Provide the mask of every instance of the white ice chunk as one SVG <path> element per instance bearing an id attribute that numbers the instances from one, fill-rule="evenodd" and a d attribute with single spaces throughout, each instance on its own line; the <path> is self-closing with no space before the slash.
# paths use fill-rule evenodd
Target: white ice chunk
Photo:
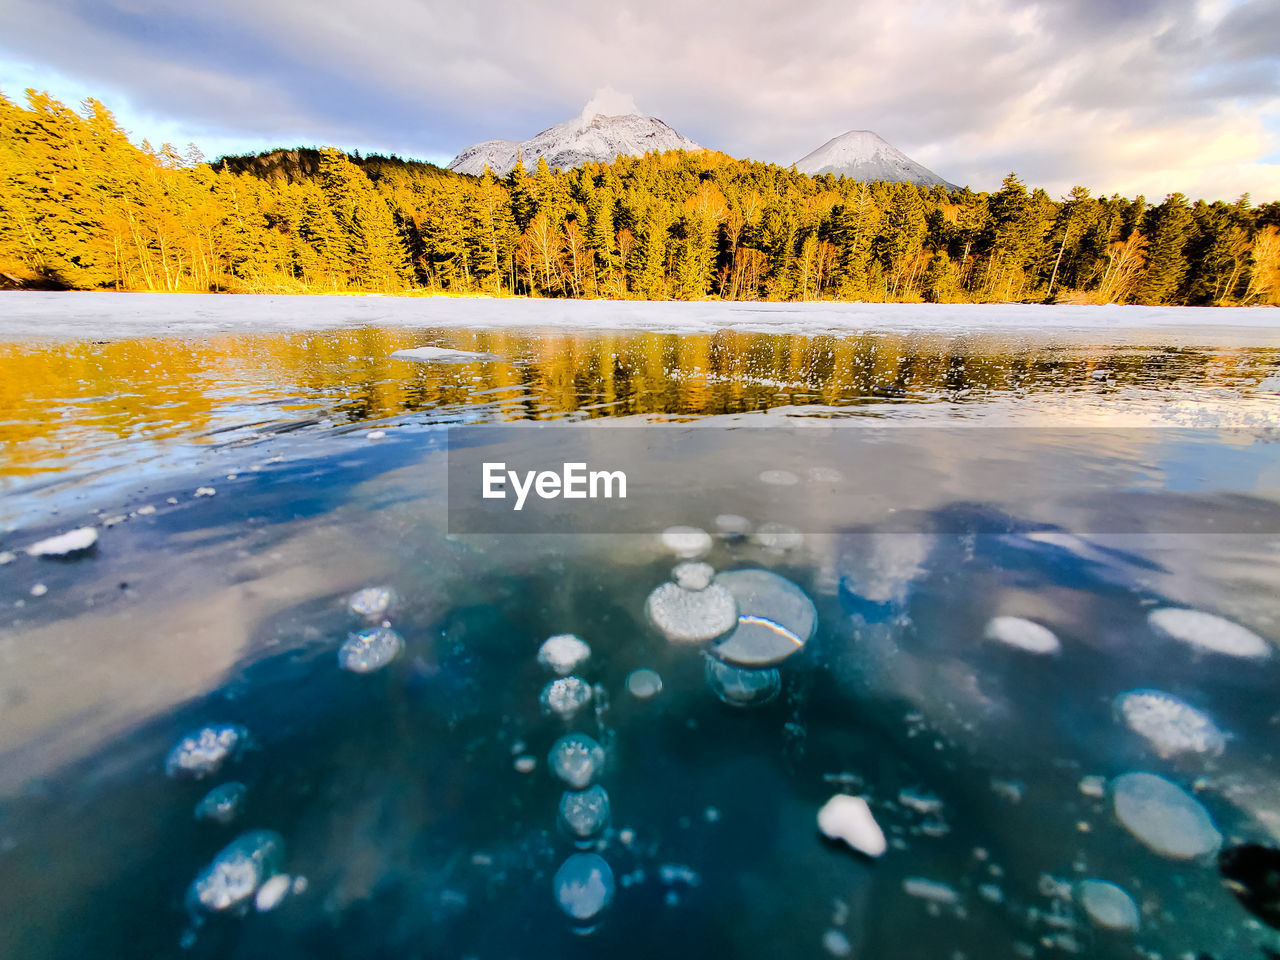
<path id="1" fill-rule="evenodd" d="M 25 549 L 29 556 L 37 556 L 62 557 L 88 550 L 96 544 L 99 535 L 96 527 L 86 526 L 38 541 Z"/>
<path id="2" fill-rule="evenodd" d="M 1057 654 L 1061 648 L 1060 642 L 1055 634 L 1044 626 L 1024 618 L 1009 616 L 998 616 L 987 622 L 984 632 L 985 639 L 1038 655 Z"/>
<path id="3" fill-rule="evenodd" d="M 1262 658 L 1269 655 L 1270 647 L 1264 639 L 1245 627 L 1204 611 L 1174 608 L 1160 608 L 1148 613 L 1148 623 L 1156 633 L 1203 651 L 1245 658 Z"/>
<path id="4" fill-rule="evenodd" d="M 887 847 L 886 839 L 864 798 L 837 793 L 819 811 L 817 820 L 820 831 L 829 838 L 841 840 L 857 851 L 874 858 L 883 855 Z"/>

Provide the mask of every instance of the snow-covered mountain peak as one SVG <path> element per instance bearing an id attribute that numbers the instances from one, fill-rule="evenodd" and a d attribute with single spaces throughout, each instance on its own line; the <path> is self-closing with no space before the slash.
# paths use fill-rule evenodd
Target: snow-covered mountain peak
<path id="1" fill-rule="evenodd" d="M 927 186 L 952 186 L 939 176 L 908 157 L 871 130 L 852 130 L 834 138 L 795 163 L 797 171 L 813 175 L 831 173 L 862 181 L 877 181 L 909 182 Z"/>

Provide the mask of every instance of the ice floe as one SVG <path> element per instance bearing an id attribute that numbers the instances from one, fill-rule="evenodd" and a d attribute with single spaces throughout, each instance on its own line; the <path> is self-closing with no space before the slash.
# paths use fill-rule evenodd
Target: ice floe
<path id="1" fill-rule="evenodd" d="M 1023 618 L 1011 616 L 998 616 L 988 621 L 984 630 L 985 639 L 1034 654 L 1049 655 L 1058 653 L 1061 648 L 1060 642 L 1054 633 L 1042 625 Z"/>
<path id="2" fill-rule="evenodd" d="M 598 915 L 611 902 L 615 888 L 613 871 L 603 858 L 593 853 L 576 853 L 567 858 L 554 875 L 553 886 L 556 900 L 562 911 L 575 921 L 587 921 Z"/>
<path id="3" fill-rule="evenodd" d="M 1133 932 L 1139 928 L 1140 923 L 1139 912 L 1133 900 L 1125 890 L 1110 882 L 1094 879 L 1088 879 L 1078 882 L 1074 897 L 1094 924 L 1107 930 Z"/>
<path id="4" fill-rule="evenodd" d="M 1116 778 L 1112 785 L 1114 811 L 1119 822 L 1144 845 L 1156 853 L 1172 859 L 1190 859 L 1215 853 L 1221 844 L 1222 838 L 1205 808 L 1196 800 L 1171 781 L 1154 774 L 1143 772 L 1130 772 Z"/>
<path id="5" fill-rule="evenodd" d="M 279 872 L 284 856 L 284 840 L 277 832 L 266 830 L 258 830 L 242 834 L 219 852 L 207 868 L 199 874 L 189 890 L 190 905 L 209 911 L 224 911 L 248 902 L 264 883 Z"/>
<path id="6" fill-rule="evenodd" d="M 884 854 L 887 848 L 886 838 L 864 798 L 841 794 L 837 794 L 829 799 L 818 812 L 817 819 L 818 827 L 824 835 L 832 839 L 842 840 L 853 849 L 870 857 L 877 858 Z"/>
<path id="7" fill-rule="evenodd" d="M 167 755 L 165 766 L 167 775 L 174 777 L 200 779 L 217 773 L 226 761 L 237 756 L 247 743 L 249 733 L 245 727 L 233 724 L 220 724 L 207 726 L 183 736 Z"/>
<path id="8" fill-rule="evenodd" d="M 89 550 L 97 543 L 99 537 L 98 530 L 91 526 L 86 526 L 37 541 L 26 548 L 26 554 L 35 557 L 66 557 Z"/>
<path id="9" fill-rule="evenodd" d="M 603 769 L 605 761 L 605 752 L 598 742 L 589 736 L 582 734 L 568 734 L 558 739 L 549 752 L 548 760 L 551 770 L 564 782 L 575 790 L 583 790 L 590 786 Z"/>
<path id="10" fill-rule="evenodd" d="M 1202 611 L 1177 608 L 1159 608 L 1148 613 L 1148 623 L 1157 634 L 1203 651 L 1239 657 L 1256 659 L 1268 656 L 1271 648 L 1264 639 L 1247 628 L 1218 616 Z"/>
<path id="11" fill-rule="evenodd" d="M 1208 715 L 1174 696 L 1155 689 L 1140 689 L 1121 694 L 1116 701 L 1116 711 L 1129 728 L 1146 740 L 1161 758 L 1168 759 L 1179 755 L 1192 754 L 1216 756 L 1222 753 L 1226 738 Z"/>
<path id="12" fill-rule="evenodd" d="M 817 621 L 816 609 L 806 593 L 794 583 L 770 571 L 758 569 L 744 569 L 718 574 L 710 590 L 718 586 L 728 590 L 736 601 L 738 616 L 737 624 L 732 633 L 713 648 L 714 654 L 725 662 L 744 667 L 763 667 L 779 663 L 803 649 L 814 633 Z"/>
<path id="13" fill-rule="evenodd" d="M 571 673 L 590 658 L 591 652 L 590 646 L 580 638 L 572 634 L 561 634 L 550 637 L 541 644 L 537 656 L 537 663 L 559 675 L 564 676 Z"/>
<path id="14" fill-rule="evenodd" d="M 670 581 L 660 585 L 651 592 L 646 601 L 646 614 L 651 623 L 670 641 L 677 643 L 701 643 L 715 639 L 734 629 L 738 621 L 738 606 L 732 594 L 724 586 L 714 583 L 701 590 L 690 590 Z"/>
<path id="15" fill-rule="evenodd" d="M 397 657 L 404 647 L 403 638 L 394 629 L 380 626 L 371 628 L 349 635 L 338 651 L 338 661 L 341 668 L 357 674 L 371 673 L 384 667 Z"/>

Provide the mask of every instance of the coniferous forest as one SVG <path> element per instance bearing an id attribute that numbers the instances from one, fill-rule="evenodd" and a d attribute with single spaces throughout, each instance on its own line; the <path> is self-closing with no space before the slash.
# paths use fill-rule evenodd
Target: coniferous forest
<path id="1" fill-rule="evenodd" d="M 412 292 L 600 298 L 979 302 L 1026 301 L 1208 305 L 1280 304 L 1280 204 L 1192 200 L 1177 192 L 1152 203 L 1143 198 L 1095 197 L 1084 186 L 1057 200 L 1011 175 L 992 193 L 806 176 L 775 165 L 736 160 L 718 152 L 654 154 L 565 171 L 516 169 L 506 178 L 461 176 L 426 163 L 303 148 L 206 162 L 197 150 L 132 145 L 104 105 L 90 99 L 79 113 L 43 94 L 28 90 L 26 108 L 0 95 L 0 283 L 10 286 L 80 289 L 271 293 Z"/>

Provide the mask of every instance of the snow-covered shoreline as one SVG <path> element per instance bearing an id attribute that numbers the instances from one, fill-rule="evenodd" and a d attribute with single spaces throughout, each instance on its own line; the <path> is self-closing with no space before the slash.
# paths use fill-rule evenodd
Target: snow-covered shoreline
<path id="1" fill-rule="evenodd" d="M 1280 345 L 1280 310 L 1264 307 L 1245 308 L 1051 305 L 1029 304 L 903 304 L 816 302 L 804 303 L 569 300 L 435 296 L 301 296 L 24 291 L 0 294 L 0 341 L 124 338 L 140 336 L 197 337 L 220 333 L 261 333 L 373 327 L 498 329 L 538 327 L 565 330 L 645 330 L 682 333 L 707 333 L 726 329 L 746 332 L 805 333 L 896 332 L 958 334 L 1090 335 L 1094 340 L 1124 341 L 1143 331 L 1204 343 L 1243 345 Z"/>

